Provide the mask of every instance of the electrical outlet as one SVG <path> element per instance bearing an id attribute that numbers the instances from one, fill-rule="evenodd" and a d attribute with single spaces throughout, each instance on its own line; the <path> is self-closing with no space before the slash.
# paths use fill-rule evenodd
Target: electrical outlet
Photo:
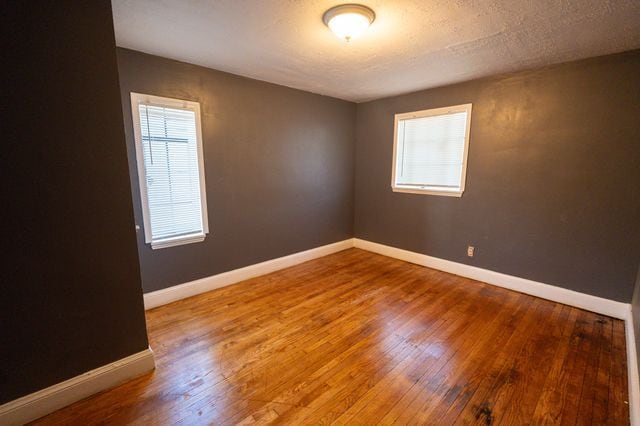
<path id="1" fill-rule="evenodd" d="M 467 256 L 469 257 L 473 257 L 474 255 L 474 246 L 468 246 L 467 251 Z"/>

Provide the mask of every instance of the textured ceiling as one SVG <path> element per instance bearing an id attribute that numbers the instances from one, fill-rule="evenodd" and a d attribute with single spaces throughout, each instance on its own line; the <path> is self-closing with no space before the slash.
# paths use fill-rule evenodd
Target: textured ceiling
<path id="1" fill-rule="evenodd" d="M 377 18 L 364 36 L 349 43 L 336 38 L 321 21 L 324 10 L 342 2 L 334 0 L 112 0 L 117 45 L 124 47 L 309 91 L 358 102 L 495 74 L 640 48 L 640 0 L 488 0 L 480 1 L 444 0 L 361 0 L 376 12 Z"/>

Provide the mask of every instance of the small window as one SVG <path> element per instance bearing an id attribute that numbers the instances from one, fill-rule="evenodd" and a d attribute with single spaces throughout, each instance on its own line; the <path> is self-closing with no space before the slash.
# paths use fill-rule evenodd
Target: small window
<path id="1" fill-rule="evenodd" d="M 132 110 L 138 171 L 144 223 L 145 241 L 155 249 L 202 241 L 208 232 L 208 227 L 199 104 L 195 102 L 131 93 Z"/>
<path id="2" fill-rule="evenodd" d="M 403 192 L 452 196 L 461 196 L 464 190 L 472 104 L 463 105 L 399 114 L 395 114 L 394 153 L 392 179 L 392 189 L 396 192 Z"/>

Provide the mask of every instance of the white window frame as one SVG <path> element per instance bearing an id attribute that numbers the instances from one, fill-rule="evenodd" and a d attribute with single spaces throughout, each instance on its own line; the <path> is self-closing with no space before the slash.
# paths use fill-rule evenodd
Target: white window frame
<path id="1" fill-rule="evenodd" d="M 470 102 L 469 104 L 464 104 L 405 113 L 395 114 L 394 123 L 394 135 L 391 184 L 393 192 L 460 197 L 463 195 L 465 187 L 467 164 L 472 106 Z M 467 112 L 463 158 L 460 188 L 458 191 L 447 188 L 440 188 L 426 185 L 422 186 L 396 185 L 396 178 L 397 155 L 398 137 L 398 123 L 402 120 L 421 118 L 455 113 Z"/>
<path id="2" fill-rule="evenodd" d="M 131 92 L 131 101 L 138 177 L 141 199 L 144 226 L 145 242 L 154 249 L 158 249 L 203 241 L 209 232 L 207 207 L 202 138 L 200 108 L 200 104 L 197 102 Z M 152 234 L 147 192 L 147 182 L 144 162 L 139 108 L 140 104 L 162 107 L 189 110 L 194 112 L 196 125 L 197 152 L 200 184 L 200 195 L 203 232 L 166 238 L 158 240 L 152 240 Z"/>

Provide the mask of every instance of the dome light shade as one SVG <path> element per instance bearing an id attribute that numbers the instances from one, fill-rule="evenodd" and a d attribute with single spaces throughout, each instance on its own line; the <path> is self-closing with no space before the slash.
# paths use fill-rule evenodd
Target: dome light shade
<path id="1" fill-rule="evenodd" d="M 365 6 L 356 4 L 344 4 L 332 8 L 326 11 L 323 17 L 323 21 L 332 31 L 335 35 L 347 41 L 362 35 L 375 19 L 375 13 L 369 8 Z"/>

